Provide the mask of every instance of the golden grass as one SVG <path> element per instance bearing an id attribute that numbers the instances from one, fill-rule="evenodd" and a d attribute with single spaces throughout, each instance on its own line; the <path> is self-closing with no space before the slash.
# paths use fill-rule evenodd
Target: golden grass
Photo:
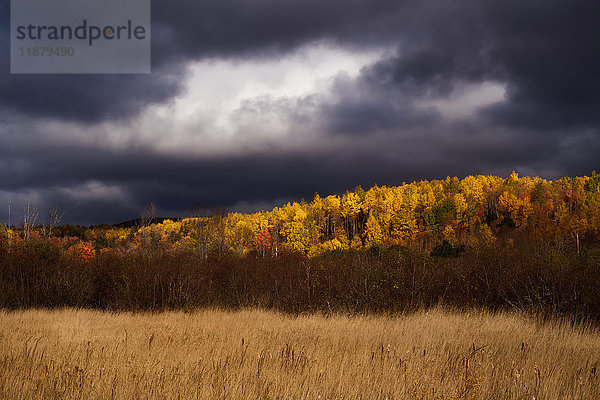
<path id="1" fill-rule="evenodd" d="M 435 310 L 397 317 L 305 316 L 295 317 L 255 310 L 232 312 L 209 310 L 191 313 L 175 312 L 152 314 L 109 313 L 71 310 L 45 311 L 34 310 L 19 312 L 0 311 L 0 398 L 7 399 L 320 399 L 600 399 L 599 365 L 600 361 L 600 332 L 588 327 L 571 327 L 565 322 L 541 323 L 516 315 L 492 315 L 481 312 L 458 313 Z"/>

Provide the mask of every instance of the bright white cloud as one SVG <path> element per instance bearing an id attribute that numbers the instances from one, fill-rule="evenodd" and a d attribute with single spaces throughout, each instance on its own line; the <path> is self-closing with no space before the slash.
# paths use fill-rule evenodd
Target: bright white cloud
<path id="1" fill-rule="evenodd" d="M 73 201 L 112 201 L 117 200 L 122 201 L 126 201 L 130 200 L 128 195 L 121 186 L 104 184 L 104 183 L 96 181 L 90 181 L 70 187 L 60 187 L 56 189 L 56 192 Z"/>
<path id="2" fill-rule="evenodd" d="M 253 59 L 241 61 L 221 60 L 203 61 L 190 65 L 185 92 L 167 104 L 151 106 L 133 120 L 87 125 L 72 122 L 41 120 L 19 122 L 20 130 L 39 137 L 39 145 L 46 143 L 55 146 L 73 145 L 116 150 L 140 151 L 185 157 L 214 157 L 270 151 L 307 151 L 314 152 L 341 149 L 351 145 L 345 138 L 323 134 L 319 120 L 319 107 L 332 100 L 331 90 L 334 79 L 344 75 L 349 82 L 360 75 L 361 70 L 383 57 L 387 49 L 370 50 L 359 52 L 324 44 L 316 45 L 312 44 L 284 57 L 275 59 Z M 415 104 L 419 108 L 436 108 L 447 121 L 470 116 L 480 107 L 504 100 L 505 85 L 486 81 L 480 85 L 468 84 L 460 86 L 447 98 L 424 100 Z M 364 145 L 361 140 L 355 138 L 353 145 Z M 32 141 L 22 136 L 24 144 Z"/>
<path id="3" fill-rule="evenodd" d="M 322 137 L 307 124 L 297 123 L 293 127 L 289 118 L 298 113 L 317 114 L 311 101 L 325 97 L 334 79 L 342 73 L 350 78 L 358 76 L 363 67 L 371 64 L 382 56 L 384 50 L 367 50 L 356 52 L 322 43 L 304 47 L 282 58 L 270 59 L 253 59 L 241 61 L 221 60 L 200 61 L 190 65 L 184 93 L 167 104 L 151 106 L 139 116 L 129 121 L 105 122 L 93 125 L 82 125 L 78 123 L 53 120 L 19 121 L 21 128 L 40 136 L 42 141 L 54 145 L 65 144 L 117 150 L 125 149 L 193 157 L 216 156 L 266 150 L 270 148 L 283 149 L 311 148 L 315 143 L 323 147 Z"/>
<path id="4" fill-rule="evenodd" d="M 280 59 L 259 59 L 240 62 L 225 60 L 202 61 L 191 65 L 185 93 L 170 104 L 149 108 L 132 127 L 143 130 L 141 134 L 130 132 L 126 134 L 159 152 L 174 153 L 193 156 L 256 151 L 272 146 L 283 147 L 297 146 L 293 138 L 298 136 L 290 125 L 288 112 L 294 112 L 302 108 L 310 109 L 310 98 L 325 96 L 334 78 L 342 73 L 355 78 L 363 67 L 372 63 L 382 55 L 382 50 L 371 50 L 358 53 L 324 44 L 304 47 Z M 312 140 L 303 133 L 302 138 L 306 145 Z M 124 139 L 120 135 L 113 143 L 117 144 Z"/>
<path id="5" fill-rule="evenodd" d="M 422 107 L 435 107 L 442 115 L 445 119 L 450 120 L 465 118 L 473 115 L 476 111 L 482 107 L 501 102 L 505 100 L 506 85 L 494 82 L 485 82 L 478 84 L 470 84 L 458 85 L 449 97 L 423 101 L 417 104 Z"/>

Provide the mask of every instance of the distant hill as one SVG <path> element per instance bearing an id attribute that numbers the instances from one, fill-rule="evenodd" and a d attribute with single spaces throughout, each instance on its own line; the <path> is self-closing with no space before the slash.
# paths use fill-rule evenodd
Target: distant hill
<path id="1" fill-rule="evenodd" d="M 111 225 L 112 227 L 119 228 L 126 228 L 137 227 L 143 224 L 143 219 L 139 218 L 134 219 L 115 224 Z M 174 218 L 173 217 L 169 218 L 163 217 L 155 217 L 145 223 L 155 224 L 159 223 L 158 224 L 162 223 L 166 220 L 179 221 L 181 218 L 178 217 Z"/>

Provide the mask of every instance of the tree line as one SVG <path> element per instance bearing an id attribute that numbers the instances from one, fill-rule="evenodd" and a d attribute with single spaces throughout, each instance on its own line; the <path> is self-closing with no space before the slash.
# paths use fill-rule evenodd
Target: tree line
<path id="1" fill-rule="evenodd" d="M 475 247 L 499 241 L 509 246 L 516 240 L 527 238 L 547 247 L 572 249 L 580 254 L 583 246 L 597 246 L 600 242 L 600 177 L 595 172 L 588 176 L 551 180 L 519 176 L 514 172 L 507 178 L 480 175 L 463 178 L 449 177 L 444 180 L 419 181 L 397 186 L 375 186 L 366 191 L 359 187 L 340 195 L 321 196 L 316 194 L 311 202 L 292 202 L 272 210 L 253 213 L 227 213 L 222 210 L 207 215 L 150 223 L 152 218 L 141 219 L 141 225 L 125 228 L 103 226 L 92 228 L 68 226 L 32 229 L 30 222 L 21 230 L 1 228 L 5 237 L 11 234 L 11 246 L 35 236 L 51 237 L 66 250 L 90 257 L 103 252 L 147 250 L 186 250 L 208 258 L 212 254 L 234 253 L 238 255 L 254 254 L 263 257 L 277 257 L 283 252 L 293 252 L 312 257 L 333 251 L 362 250 L 400 246 L 427 251 L 444 242 L 459 246 Z"/>

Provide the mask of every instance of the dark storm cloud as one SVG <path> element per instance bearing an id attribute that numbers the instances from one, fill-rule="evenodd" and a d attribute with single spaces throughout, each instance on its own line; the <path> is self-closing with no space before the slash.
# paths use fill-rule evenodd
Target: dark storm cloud
<path id="1" fill-rule="evenodd" d="M 341 193 L 359 184 L 369 187 L 373 184 L 395 184 L 413 180 L 415 176 L 430 178 L 438 176 L 441 168 L 448 173 L 461 173 L 467 166 L 465 161 L 457 161 L 449 167 L 446 159 L 436 159 L 440 152 L 427 145 L 403 146 L 402 142 L 394 142 L 380 137 L 373 146 L 351 152 L 331 151 L 310 155 L 295 152 L 262 154 L 198 160 L 143 153 L 98 151 L 94 152 L 69 150 L 54 155 L 62 161 L 58 163 L 41 151 L 14 155 L 19 159 L 28 158 L 28 172 L 16 180 L 10 171 L 0 171 L 0 180 L 5 183 L 3 190 L 12 194 L 13 209 L 18 210 L 25 198 L 39 206 L 42 215 L 47 208 L 58 207 L 66 211 L 64 222 L 92 223 L 117 222 L 135 217 L 149 202 L 155 201 L 164 216 L 185 216 L 190 208 L 199 205 L 207 207 L 222 206 L 235 210 L 238 203 L 244 202 L 250 210 L 253 204 L 276 202 L 280 198 L 311 199 L 315 192 L 322 194 Z M 416 163 L 409 153 L 418 153 L 422 162 Z M 484 164 L 482 168 L 490 169 L 502 164 Z M 381 149 L 385 146 L 391 149 L 383 158 Z M 1 208 L 0 218 L 6 220 L 6 209 Z M 12 218 L 19 218 L 17 210 Z"/>
<path id="2" fill-rule="evenodd" d="M 451 93 L 457 83 L 465 82 L 474 83 L 486 81 L 504 82 L 507 86 L 507 102 L 486 109 L 483 114 L 490 119 L 490 123 L 516 127 L 527 127 L 537 129 L 555 129 L 593 127 L 597 128 L 600 121 L 597 110 L 600 105 L 600 78 L 597 72 L 600 68 L 600 7 L 593 2 L 576 0 L 550 2 L 534 0 L 528 1 L 499 1 L 454 2 L 442 13 L 434 11 L 418 21 L 427 20 L 430 24 L 405 33 L 409 38 L 406 46 L 400 48 L 398 56 L 379 61 L 364 74 L 373 81 L 387 80 L 404 93 L 415 96 L 443 96 Z M 437 2 L 423 2 L 432 5 Z"/>
<path id="3" fill-rule="evenodd" d="M 483 166 L 480 159 L 495 163 L 493 170 L 506 172 L 507 165 L 534 174 L 558 175 L 563 174 L 585 174 L 599 167 L 595 155 L 600 146 L 600 76 L 597 72 L 600 68 L 600 6 L 588 1 L 565 1 L 559 2 L 529 1 L 433 2 L 424 1 L 413 9 L 414 20 L 401 30 L 402 40 L 396 55 L 387 56 L 363 70 L 357 80 L 334 90 L 336 101 L 321 117 L 331 124 L 331 131 L 352 136 L 359 132 L 371 134 L 380 131 L 403 134 L 416 129 L 422 132 L 422 141 L 429 141 L 432 151 L 437 152 L 440 162 L 452 166 L 458 158 L 464 166 L 455 170 L 460 175 L 475 171 L 490 171 L 490 165 Z M 506 85 L 506 100 L 481 108 L 477 114 L 462 121 L 462 127 L 439 118 L 434 111 L 415 107 L 419 102 L 451 96 L 463 84 L 480 84 L 485 82 L 496 82 Z M 471 135 L 465 135 L 462 130 L 471 131 Z"/>
<path id="4" fill-rule="evenodd" d="M 497 30 L 497 39 L 493 44 L 492 61 L 501 67 L 508 86 L 508 102 L 485 110 L 485 114 L 495 123 L 513 127 L 529 127 L 541 130 L 561 130 L 572 128 L 599 128 L 600 120 L 597 110 L 600 105 L 600 78 L 597 73 L 600 67 L 600 29 L 597 22 L 600 17 L 600 8 L 597 3 L 579 0 L 560 2 L 497 2 L 489 4 L 487 11 L 490 22 Z"/>
<path id="5" fill-rule="evenodd" d="M 170 99 L 180 91 L 180 71 L 171 72 L 161 72 L 154 75 L 121 76 L 113 75 L 79 75 L 75 76 L 63 75 L 46 76 L 40 75 L 0 75 L 0 105 L 15 111 L 36 117 L 65 119 L 93 123 L 108 119 L 123 119 L 135 115 L 151 104 L 161 103 Z M 8 67 L 8 62 L 0 62 L 0 67 L 5 71 Z"/>
<path id="6" fill-rule="evenodd" d="M 343 76 L 337 78 L 331 88 L 334 95 L 333 101 L 320 107 L 322 120 L 326 131 L 331 134 L 354 135 L 370 135 L 382 132 L 401 132 L 419 127 L 429 127 L 440 120 L 440 114 L 434 109 L 417 109 L 413 103 L 413 97 L 405 92 L 401 91 L 384 81 L 371 79 L 369 69 L 363 72 L 363 76 L 358 79 L 353 79 Z"/>
<path id="7" fill-rule="evenodd" d="M 10 59 L 9 55 L 10 41 L 9 1 L 3 1 L 0 5 L 0 50 L 4 55 L 0 60 L 0 107 L 10 111 L 22 113 L 33 117 L 54 118 L 92 123 L 110 119 L 124 119 L 138 113 L 150 104 L 165 102 L 180 92 L 184 71 L 183 66 L 176 63 L 154 63 L 155 73 L 151 75 L 94 75 L 90 74 L 62 75 L 30 75 L 10 74 Z"/>
<path id="8" fill-rule="evenodd" d="M 180 0 L 162 0 L 152 2 L 152 75 L 51 75 L 9 75 L 9 57 L 3 57 L 0 62 L 0 106 L 29 115 L 90 122 L 133 116 L 150 104 L 162 103 L 180 93 L 185 62 L 215 57 L 251 57 L 282 54 L 296 47 L 318 39 L 352 37 L 362 41 L 382 38 L 394 28 L 383 22 L 389 19 L 389 11 L 399 9 L 398 3 L 390 0 L 350 0 L 342 4 L 317 0 L 284 2 L 273 0 L 254 2 L 242 0 L 230 1 L 213 0 L 196 2 Z M 9 51 L 9 0 L 0 5 L 1 24 L 0 45 L 6 55 Z"/>
<path id="9" fill-rule="evenodd" d="M 269 0 L 254 1 L 238 0 L 207 0 L 192 2 L 184 0 L 153 1 L 153 31 L 158 32 L 157 37 L 153 37 L 154 43 L 153 55 L 160 58 L 182 57 L 199 59 L 209 57 L 244 57 L 260 55 L 265 56 L 284 53 L 306 43 L 321 39 L 331 39 L 346 43 L 369 44 L 378 44 L 382 42 L 397 41 L 395 35 L 398 25 L 404 21 L 403 11 L 415 1 L 379 0 L 356 0 L 334 1 L 311 0 L 293 1 Z"/>
<path id="10" fill-rule="evenodd" d="M 133 147 L 109 151 L 70 143 L 68 138 L 51 143 L 39 140 L 42 135 L 15 131 L 0 133 L 5 145 L 0 148 L 0 199 L 39 198 L 40 208 L 64 204 L 69 222 L 114 222 L 135 217 L 146 204 L 156 200 L 163 215 L 183 215 L 194 205 L 233 207 L 237 204 L 268 204 L 284 198 L 311 198 L 315 191 L 324 194 L 342 192 L 357 185 L 395 184 L 416 179 L 480 173 L 508 174 L 512 170 L 551 177 L 567 174 L 585 174 L 598 167 L 600 149 L 600 6 L 591 1 L 493 0 L 444 1 L 440 0 L 256 1 L 163 1 L 153 1 L 153 75 L 145 76 L 10 76 L 7 57 L 0 59 L 0 115 L 19 112 L 34 120 L 38 117 L 93 123 L 131 117 L 151 104 L 167 102 L 182 91 L 187 61 L 226 58 L 238 63 L 250 58 L 275 58 L 319 40 L 352 49 L 392 47 L 397 50 L 364 68 L 356 78 L 340 77 L 331 84 L 329 96 L 310 95 L 296 99 L 259 98 L 246 100 L 234 118 L 243 133 L 253 134 L 252 115 L 274 113 L 288 119 L 293 127 L 312 126 L 325 139 L 335 139 L 345 144 L 337 149 L 316 148 L 295 151 L 275 146 L 271 152 L 254 151 L 245 155 L 186 158 Z M 506 99 L 453 122 L 427 101 L 452 97 L 463 85 L 476 85 L 492 81 L 507 86 Z M 2 22 L 1 46 L 8 55 L 8 29 L 6 3 L 0 7 Z M 10 136 L 23 138 L 11 144 Z"/>

